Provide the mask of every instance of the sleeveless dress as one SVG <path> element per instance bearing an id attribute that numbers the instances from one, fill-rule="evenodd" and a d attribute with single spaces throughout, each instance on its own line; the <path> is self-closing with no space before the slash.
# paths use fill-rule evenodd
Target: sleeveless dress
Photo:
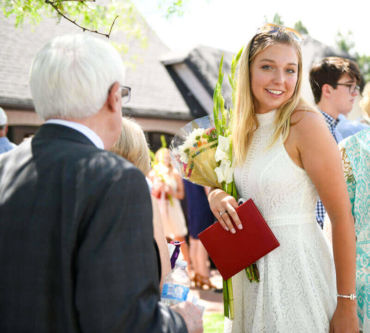
<path id="1" fill-rule="evenodd" d="M 185 237 L 187 234 L 187 230 L 185 218 L 182 210 L 180 201 L 172 196 L 172 205 L 169 200 L 165 199 L 165 192 L 162 192 L 161 196 L 158 200 L 158 204 L 161 215 L 165 236 L 170 238 L 179 237 Z M 177 189 L 177 183 L 175 177 L 170 175 L 168 181 L 167 185 L 171 187 L 175 193 Z"/>
<path id="2" fill-rule="evenodd" d="M 316 221 L 315 210 L 318 194 L 306 171 L 295 164 L 291 159 L 281 141 L 268 149 L 274 128 L 275 110 L 265 114 L 257 114 L 259 127 L 256 131 L 245 162 L 242 167 L 235 169 L 235 181 L 239 196 L 245 199 L 252 198 L 281 245 L 256 263 L 260 274 L 260 283 L 250 283 L 244 270 L 232 278 L 234 291 L 235 317 L 233 321 L 225 318 L 224 333 L 328 333 L 331 319 L 336 307 L 336 282 L 334 262 L 330 245 Z"/>

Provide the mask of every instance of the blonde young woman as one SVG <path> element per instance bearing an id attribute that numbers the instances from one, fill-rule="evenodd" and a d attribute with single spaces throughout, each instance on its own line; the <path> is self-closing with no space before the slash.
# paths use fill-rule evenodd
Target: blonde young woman
<path id="1" fill-rule="evenodd" d="M 339 150 L 321 115 L 306 103 L 300 96 L 302 80 L 302 58 L 300 46 L 301 37 L 295 30 L 268 24 L 257 33 L 246 47 L 242 56 L 239 69 L 236 113 L 233 136 L 234 157 L 236 165 L 235 180 L 239 196 L 245 199 L 252 198 L 280 243 L 280 247 L 256 262 L 260 275 L 260 283 L 250 283 L 243 271 L 233 277 L 235 308 L 235 317 L 233 321 L 225 319 L 225 332 L 256 333 L 291 333 L 359 332 L 356 311 L 356 301 L 351 299 L 356 292 L 355 279 L 355 235 L 350 203 L 343 174 Z M 235 233 L 243 227 L 235 211 L 238 202 L 220 189 L 213 189 L 209 195 L 210 208 L 227 232 Z M 315 208 L 319 194 L 333 223 L 334 258 L 329 244 L 316 221 Z M 230 223 L 230 216 L 234 219 L 237 229 Z"/>
<path id="2" fill-rule="evenodd" d="M 141 128 L 134 120 L 127 118 L 122 118 L 122 131 L 120 137 L 111 150 L 114 153 L 121 156 L 132 163 L 146 175 L 150 172 L 150 161 L 148 145 L 144 134 Z M 158 246 L 161 263 L 161 268 L 160 291 L 162 290 L 163 282 L 164 279 L 171 270 L 170 259 L 159 210 L 157 201 L 152 195 L 153 217 L 154 238 Z M 147 190 L 146 188 L 141 190 Z"/>
<path id="3" fill-rule="evenodd" d="M 362 94 L 362 98 L 360 104 L 360 106 L 363 112 L 363 116 L 358 119 L 360 121 L 366 124 L 370 125 L 370 82 L 368 82 L 365 87 Z"/>

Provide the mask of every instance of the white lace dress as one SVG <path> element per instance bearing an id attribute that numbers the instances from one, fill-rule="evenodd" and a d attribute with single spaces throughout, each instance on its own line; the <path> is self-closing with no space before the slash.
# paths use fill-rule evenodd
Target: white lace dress
<path id="1" fill-rule="evenodd" d="M 244 270 L 233 277 L 235 309 L 235 319 L 231 321 L 225 318 L 224 333 L 325 333 L 329 332 L 330 321 L 336 307 L 336 288 L 335 269 L 331 247 L 316 221 L 315 210 L 318 194 L 311 180 L 305 171 L 293 162 L 286 151 L 283 144 L 277 144 L 267 150 L 274 127 L 275 110 L 262 115 L 257 115 L 260 125 L 255 134 L 249 153 L 243 166 L 235 170 L 235 180 L 239 196 L 245 199 L 252 198 L 281 245 L 257 262 L 260 275 L 260 283 L 250 283 Z"/>

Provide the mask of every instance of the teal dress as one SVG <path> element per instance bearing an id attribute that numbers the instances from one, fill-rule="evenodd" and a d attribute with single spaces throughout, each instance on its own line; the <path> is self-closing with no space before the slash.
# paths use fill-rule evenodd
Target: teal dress
<path id="1" fill-rule="evenodd" d="M 340 143 L 344 172 L 352 207 L 352 212 L 355 218 L 355 226 L 357 242 L 356 245 L 356 281 L 357 303 L 357 311 L 359 319 L 360 329 L 364 332 L 370 332 L 370 129 L 366 129 L 346 139 Z"/>

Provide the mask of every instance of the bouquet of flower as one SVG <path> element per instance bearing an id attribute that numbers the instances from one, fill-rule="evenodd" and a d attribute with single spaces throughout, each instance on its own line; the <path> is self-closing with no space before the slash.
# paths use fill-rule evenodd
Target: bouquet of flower
<path id="1" fill-rule="evenodd" d="M 221 93 L 221 90 L 224 74 L 222 70 L 223 64 L 223 56 L 219 68 L 219 74 L 218 81 L 215 88 L 213 99 L 214 104 L 213 111 L 213 118 L 208 116 L 194 120 L 180 130 L 180 134 L 175 136 L 170 147 L 170 152 L 173 166 L 178 170 L 183 178 L 202 186 L 221 188 L 237 200 L 237 193 L 234 180 L 234 171 L 232 151 L 232 140 L 231 140 L 233 117 L 233 109 L 225 110 L 225 101 Z M 225 316 L 234 319 L 234 308 L 232 280 L 223 281 L 224 311 Z M 232 58 L 231 75 L 229 75 L 229 81 L 232 88 L 232 104 L 235 105 L 236 80 L 235 77 L 237 65 L 243 50 L 242 48 L 237 55 Z M 254 264 L 246 269 L 246 273 L 249 280 L 259 282 L 258 277 L 257 266 Z"/>
<path id="2" fill-rule="evenodd" d="M 215 161 L 214 157 L 218 144 L 218 137 L 216 128 L 214 127 L 213 120 L 208 116 L 193 121 L 181 129 L 181 134 L 174 137 L 170 148 L 170 152 L 173 166 L 179 171 L 182 177 L 194 183 L 205 186 L 216 187 L 221 187 L 221 185 L 214 170 L 219 166 L 219 162 Z"/>

